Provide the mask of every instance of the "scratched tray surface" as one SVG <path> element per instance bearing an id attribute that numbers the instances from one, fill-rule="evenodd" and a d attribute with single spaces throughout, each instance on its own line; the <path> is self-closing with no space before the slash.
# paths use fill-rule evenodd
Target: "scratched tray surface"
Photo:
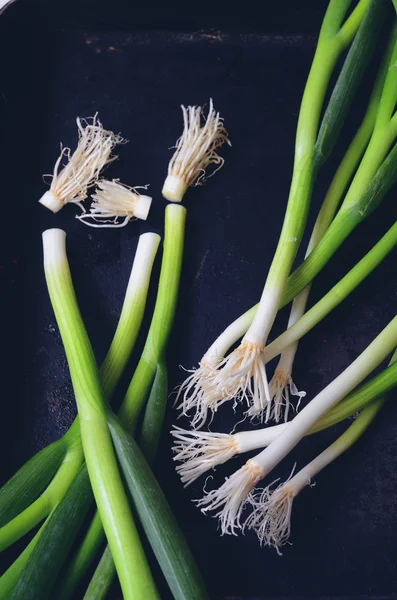
<path id="1" fill-rule="evenodd" d="M 67 231 L 69 256 L 79 302 L 99 362 L 103 359 L 114 331 L 139 234 L 148 230 L 162 231 L 164 203 L 160 193 L 173 143 L 181 130 L 180 103 L 204 104 L 211 96 L 224 117 L 233 145 L 223 150 L 226 166 L 204 187 L 190 191 L 186 198 L 188 213 L 185 256 L 178 311 L 169 352 L 170 390 L 185 376 L 178 366 L 191 367 L 228 323 L 257 301 L 277 241 L 288 194 L 296 122 L 301 95 L 316 41 L 311 34 L 287 36 L 207 30 L 176 32 L 64 28 L 23 20 L 16 3 L 0 20 L 1 55 L 8 57 L 0 67 L 2 202 L 1 238 L 3 345 L 2 376 L 3 417 L 0 423 L 1 481 L 5 481 L 30 455 L 66 431 L 76 411 L 63 350 L 47 294 L 41 262 L 41 232 L 48 227 L 62 227 Z M 202 515 L 190 501 L 202 495 L 203 479 L 184 491 L 173 469 L 169 431 L 177 416 L 170 404 L 155 470 L 203 573 L 212 598 L 239 597 L 295 598 L 328 597 L 392 598 L 396 589 L 397 509 L 396 407 L 391 401 L 360 443 L 318 477 L 316 487 L 306 489 L 294 503 L 292 541 L 280 558 L 274 551 L 260 548 L 254 536 L 220 537 L 215 519 Z M 148 223 L 134 223 L 124 229 L 96 231 L 74 220 L 75 208 L 68 207 L 55 217 L 36 203 L 45 189 L 40 174 L 51 172 L 61 141 L 68 146 L 75 144 L 75 116 L 90 116 L 98 112 L 105 126 L 123 134 L 130 142 L 120 148 L 120 158 L 106 173 L 131 185 L 149 184 L 154 204 Z M 358 355 L 396 312 L 395 258 L 392 254 L 371 277 L 301 343 L 294 377 L 311 399 Z M 380 236 L 396 216 L 394 192 L 374 216 L 356 232 L 324 270 L 314 286 L 312 300 L 319 299 Z M 343 430 L 340 426 L 304 441 L 274 475 L 287 478 L 295 462 L 302 467 Z M 312 207 L 317 208 L 349 137 L 345 135 L 316 186 Z M 226 406 L 213 422 L 212 430 L 229 431 L 239 416 Z M 217 470 L 208 487 L 217 485 L 242 463 L 238 460 Z M 349 118 L 348 133 L 358 124 L 364 103 Z M 273 335 L 285 327 L 288 312 L 282 311 Z M 3 568 L 15 553 L 15 549 L 1 558 Z M 142 335 L 129 374 L 145 341 Z M 148 303 L 153 307 L 155 284 Z M 116 585 L 112 597 L 121 597 Z"/>

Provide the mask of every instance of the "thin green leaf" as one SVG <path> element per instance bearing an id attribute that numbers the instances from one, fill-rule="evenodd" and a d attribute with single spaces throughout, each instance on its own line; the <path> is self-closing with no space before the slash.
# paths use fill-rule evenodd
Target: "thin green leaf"
<path id="1" fill-rule="evenodd" d="M 153 474 L 137 444 L 125 431 L 117 419 L 110 417 L 109 425 L 117 455 L 125 477 L 136 511 L 175 600 L 204 600 L 208 596 L 191 552 L 183 536 L 161 488 Z"/>
<path id="2" fill-rule="evenodd" d="M 60 568 L 67 556 L 75 538 L 85 518 L 92 501 L 92 493 L 87 470 L 83 467 L 74 480 L 65 495 L 63 501 L 59 503 L 48 518 L 34 547 L 23 571 L 11 595 L 9 600 L 45 600 L 51 597 L 51 590 Z"/>
<path id="3" fill-rule="evenodd" d="M 140 448 L 148 463 L 152 464 L 156 455 L 160 439 L 168 397 L 168 379 L 167 368 L 164 362 L 159 362 L 157 366 L 156 374 L 145 411 L 138 441 Z"/>
<path id="4" fill-rule="evenodd" d="M 67 449 L 62 438 L 44 448 L 24 464 L 0 490 L 0 527 L 5 525 L 24 510 L 35 501 L 51 480 L 53 476 L 62 462 Z"/>
<path id="5" fill-rule="evenodd" d="M 381 28 L 388 11 L 389 0 L 371 0 L 344 63 L 333 90 L 322 120 L 315 147 L 314 163 L 316 168 L 320 167 L 328 158 L 333 149 L 345 120 L 353 99 L 375 49 Z"/>

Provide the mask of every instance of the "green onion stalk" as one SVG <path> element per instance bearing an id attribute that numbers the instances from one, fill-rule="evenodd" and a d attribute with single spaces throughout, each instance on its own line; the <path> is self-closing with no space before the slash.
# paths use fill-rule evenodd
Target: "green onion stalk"
<path id="1" fill-rule="evenodd" d="M 382 62 L 366 112 L 359 128 L 341 162 L 328 189 L 313 229 L 305 255 L 305 259 L 319 243 L 330 225 L 346 190 L 354 174 L 371 137 L 375 123 L 382 91 L 390 61 L 390 57 L 394 43 L 394 34 Z M 284 421 L 288 420 L 290 401 L 290 395 L 296 395 L 299 399 L 306 394 L 299 391 L 292 379 L 293 366 L 298 346 L 298 341 L 283 349 L 269 387 L 273 405 L 271 417 L 276 423 L 280 420 L 284 410 Z M 362 61 L 357 61 L 357 53 L 363 52 L 363 45 L 368 52 L 368 45 L 364 45 L 367 32 L 365 19 L 357 34 L 334 89 L 331 99 L 321 125 L 316 144 L 315 154 L 322 163 L 330 149 L 326 135 L 329 128 L 333 113 L 333 98 L 341 95 L 345 98 L 352 93 L 351 78 L 351 69 L 358 64 L 363 67 Z M 287 327 L 290 328 L 305 312 L 311 289 L 311 283 L 293 299 Z M 372 26 L 372 14 L 367 14 L 369 26 Z"/>
<path id="2" fill-rule="evenodd" d="M 46 517 L 64 494 L 83 462 L 78 416 L 65 435 L 42 450 L 25 464 L 0 490 L 0 511 L 2 527 L 0 529 L 0 549 L 3 550 L 21 537 Z M 138 245 L 118 326 L 101 370 L 101 376 L 105 392 L 110 398 L 126 365 L 137 338 L 143 317 L 152 267 L 160 239 L 156 234 L 149 233 L 141 236 Z"/>
<path id="3" fill-rule="evenodd" d="M 249 460 L 226 480 L 220 488 L 206 492 L 204 496 L 198 503 L 203 512 L 216 511 L 222 533 L 236 533 L 242 526 L 242 513 L 252 493 L 259 482 L 269 475 L 272 471 L 312 429 L 321 418 L 332 409 L 361 383 L 397 346 L 397 317 L 394 317 L 384 329 L 352 363 L 313 399 L 288 423 L 283 431 L 265 448 Z"/>
<path id="4" fill-rule="evenodd" d="M 144 416 L 139 440 L 150 461 L 155 453 L 162 424 L 168 395 L 165 353 L 174 318 L 178 294 L 183 252 L 186 211 L 184 207 L 176 205 L 168 205 L 165 212 L 165 226 L 164 249 L 157 297 L 152 320 L 143 352 L 119 412 L 120 421 L 127 431 L 135 432 L 145 402 L 149 398 Z M 205 598 L 206 594 L 192 556 L 173 517 L 167 502 L 138 446 L 115 420 L 111 419 L 110 424 L 115 446 L 131 495 L 133 504 L 170 588 L 175 598 Z M 76 587 L 93 561 L 104 540 L 104 534 L 100 518 L 97 512 L 80 547 L 73 558 L 60 587 L 59 598 L 63 600 L 72 597 Z M 94 579 L 87 592 L 87 597 L 101 598 L 105 596 L 114 576 L 111 553 L 106 549 L 97 569 Z"/>
<path id="5" fill-rule="evenodd" d="M 291 517 L 293 501 L 306 486 L 312 484 L 313 478 L 321 471 L 334 461 L 356 443 L 368 428 L 386 402 L 386 396 L 381 396 L 364 408 L 342 435 L 308 464 L 296 473 L 291 475 L 288 480 L 275 488 L 271 485 L 251 497 L 249 501 L 252 511 L 244 524 L 244 529 L 255 531 L 261 544 L 273 547 L 281 554 L 280 548 L 288 542 L 291 532 Z M 390 362 L 391 366 L 397 359 L 397 352 L 395 352 Z"/>
<path id="6" fill-rule="evenodd" d="M 241 431 L 229 434 L 196 430 L 185 430 L 176 426 L 171 432 L 175 440 L 174 453 L 174 460 L 180 463 L 176 468 L 184 485 L 188 486 L 210 470 L 230 460 L 235 456 L 267 447 L 287 429 L 289 423 L 283 423 L 260 429 Z M 313 434 L 333 426 L 351 417 L 376 402 L 379 397 L 389 392 L 397 386 L 397 364 L 394 360 L 388 367 L 349 394 L 336 406 L 318 420 L 307 434 Z"/>
<path id="7" fill-rule="evenodd" d="M 156 556 L 175 597 L 207 598 L 205 590 L 193 559 L 166 501 L 142 455 L 136 450 L 134 459 L 137 472 L 142 474 L 135 483 L 135 493 L 144 494 L 154 489 L 156 499 L 150 498 L 143 505 L 134 500 L 137 505 L 137 512 L 144 525 L 146 533 L 153 544 Z M 147 343 L 143 356 L 146 363 L 152 361 L 155 380 L 152 388 L 151 399 L 157 407 L 151 415 L 163 413 L 164 407 L 159 412 L 159 406 L 165 406 L 167 395 L 164 386 L 159 386 L 157 374 L 162 371 L 154 366 L 155 359 L 162 365 L 162 359 L 174 312 L 180 274 L 185 222 L 185 209 L 180 206 L 168 206 L 166 212 L 166 236 L 161 278 L 155 312 L 157 316 L 153 318 L 151 327 L 152 335 Z M 78 552 L 70 565 L 55 597 L 72 597 L 76 586 L 91 563 L 102 543 L 104 538 L 101 520 L 96 516 Z M 59 502 L 47 521 L 45 526 L 47 535 L 54 545 L 64 547 L 63 539 L 66 532 L 73 531 L 75 538 L 79 529 L 78 519 L 62 519 L 66 504 L 73 505 L 76 514 L 86 511 L 86 504 L 78 486 L 74 486 L 69 495 Z M 19 579 L 28 587 L 30 579 L 24 575 L 42 561 L 39 538 L 27 556 L 21 556 L 4 576 L 10 587 L 15 583 L 15 578 L 26 564 Z M 45 598 L 41 591 L 50 587 L 46 583 L 46 578 L 53 578 L 58 573 L 66 557 L 67 551 L 58 556 L 47 554 L 46 569 L 40 570 L 40 577 L 36 581 L 36 592 L 40 591 L 40 598 Z M 134 387 L 130 386 L 130 393 L 138 383 L 140 389 L 150 391 L 149 370 L 145 369 L 145 375 L 135 379 Z M 83 466 L 81 486 L 89 485 L 87 470 Z M 130 394 L 128 403 L 139 402 L 143 405 L 145 400 Z M 123 408 L 126 415 L 133 413 L 137 416 L 139 411 L 135 405 L 130 412 L 128 407 Z M 148 431 L 154 429 L 150 425 L 150 416 L 145 415 Z M 169 322 L 162 324 L 160 319 L 170 317 Z M 132 459 L 124 456 L 124 460 L 130 463 Z M 156 389 L 159 396 L 154 399 Z M 153 532 L 147 531 L 152 526 Z M 113 416 L 113 431 L 115 421 Z M 131 446 L 130 439 L 127 446 Z M 51 593 L 54 598 L 54 589 Z"/>
<path id="8" fill-rule="evenodd" d="M 115 563 L 124 598 L 159 598 L 132 515 L 118 466 L 107 421 L 110 409 L 106 402 L 94 356 L 77 304 L 66 254 L 65 233 L 57 228 L 43 233 L 44 263 L 46 279 L 50 297 L 65 349 L 80 419 L 80 430 L 85 459 L 93 492 Z"/>
<path id="9" fill-rule="evenodd" d="M 253 431 L 243 432 L 233 435 L 222 434 L 193 430 L 186 430 L 176 426 L 172 432 L 177 443 L 174 449 L 176 454 L 175 460 L 185 463 L 177 467 L 183 483 L 189 485 L 205 472 L 235 455 L 250 450 L 267 446 L 285 428 L 284 424 Z M 351 293 L 384 259 L 397 244 L 397 221 L 391 227 L 379 241 L 346 275 L 306 313 L 287 330 L 265 348 L 264 361 L 269 362 L 291 345 L 296 343 L 323 319 Z M 357 406 L 352 401 L 341 409 L 339 420 L 343 420 L 358 410 Z M 388 385 L 394 385 L 394 380 L 389 380 L 390 374 L 384 375 Z M 326 417 L 322 420 L 330 425 L 335 423 L 333 416 L 329 422 Z M 351 413 L 346 414 L 346 406 L 354 408 Z M 373 396 L 362 395 L 367 403 Z M 339 407 L 335 407 L 331 413 L 339 414 Z M 397 364 L 391 373 L 397 373 Z M 318 431 L 325 427 L 316 428 L 312 431 Z M 383 394 L 388 389 L 379 391 Z"/>
<path id="10" fill-rule="evenodd" d="M 396 146 L 391 147 L 397 135 L 397 116 L 394 112 L 394 106 L 397 99 L 397 71 L 393 67 L 397 59 L 397 27 L 393 32 L 393 48 L 377 111 L 375 123 L 369 143 L 355 175 L 336 216 L 320 241 L 304 261 L 289 277 L 278 307 L 282 307 L 290 302 L 309 284 L 351 232 L 377 208 L 396 180 L 396 170 L 397 150 Z M 192 421 L 193 427 L 201 427 L 205 421 L 209 410 L 216 411 L 222 403 L 232 399 L 235 395 L 233 380 L 245 381 L 246 368 L 250 368 L 250 374 L 246 379 L 247 389 L 255 393 L 253 366 L 258 366 L 262 383 L 261 389 L 265 391 L 264 348 L 260 349 L 259 358 L 254 354 L 243 362 L 238 361 L 231 371 L 226 365 L 233 362 L 240 350 L 227 356 L 228 351 L 250 328 L 255 321 L 255 316 L 260 303 L 248 311 L 230 325 L 216 340 L 202 358 L 198 369 L 193 371 L 180 388 L 178 398 L 182 396 L 180 407 L 185 415 L 192 409 L 196 411 Z M 267 403 L 266 416 L 270 417 L 272 413 L 271 404 Z M 256 414 L 251 405 L 250 415 Z"/>
<path id="11" fill-rule="evenodd" d="M 177 426 L 171 431 L 177 443 L 174 448 L 175 460 L 183 463 L 176 468 L 184 484 L 189 485 L 204 473 L 240 453 L 266 446 L 285 429 L 286 425 L 277 425 L 272 427 L 230 435 L 194 430 L 186 430 Z M 369 252 L 320 300 L 306 313 L 288 329 L 264 349 L 264 360 L 268 362 L 297 342 L 336 307 L 372 272 L 397 244 L 397 221 Z M 383 373 L 380 381 L 387 388 L 370 387 L 370 392 L 360 393 L 360 403 L 358 408 L 355 401 L 343 402 L 319 421 L 329 426 L 346 418 L 364 406 L 362 402 L 367 403 L 372 400 L 375 394 L 386 393 L 397 381 L 397 364 Z M 319 431 L 325 426 L 317 424 L 312 431 Z M 335 414 L 338 418 L 335 422 Z"/>
<path id="12" fill-rule="evenodd" d="M 223 359 L 217 374 L 216 388 L 226 391 L 231 398 L 238 397 L 249 406 L 249 415 L 261 415 L 267 406 L 268 414 L 271 406 L 270 395 L 265 366 L 262 359 L 263 349 L 279 308 L 282 295 L 303 234 L 309 208 L 314 175 L 314 153 L 323 102 L 330 78 L 337 60 L 346 45 L 346 37 L 343 22 L 349 3 L 331 0 L 321 28 L 317 47 L 302 99 L 296 134 L 294 166 L 290 191 L 284 222 L 275 254 L 266 281 L 258 308 L 254 318 L 237 349 Z M 206 354 L 206 362 L 215 357 Z M 218 368 L 220 357 L 216 356 Z"/>
<path id="13" fill-rule="evenodd" d="M 52 512 L 63 496 L 84 462 L 81 444 L 79 419 L 78 417 L 65 435 L 42 450 L 28 461 L 0 490 L 0 513 L 1 517 L 0 544 L 3 549 L 31 529 Z M 126 365 L 138 335 L 143 318 L 152 268 L 160 239 L 156 234 L 148 233 L 142 235 L 139 240 L 118 325 L 108 353 L 102 366 L 101 375 L 105 392 L 110 398 Z M 12 588 L 18 575 L 25 564 L 40 534 L 40 529 L 24 552 L 0 579 L 0 594 Z"/>

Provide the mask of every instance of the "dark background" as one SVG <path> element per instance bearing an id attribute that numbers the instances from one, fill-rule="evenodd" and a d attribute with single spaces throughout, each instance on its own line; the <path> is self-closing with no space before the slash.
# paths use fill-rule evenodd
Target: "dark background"
<path id="1" fill-rule="evenodd" d="M 224 118 L 233 146 L 224 149 L 225 167 L 203 187 L 189 191 L 185 199 L 188 212 L 185 256 L 179 306 L 169 351 L 170 389 L 184 378 L 178 366 L 192 367 L 223 328 L 258 300 L 280 231 L 291 176 L 295 127 L 300 103 L 326 1 L 247 2 L 231 7 L 226 2 L 165 4 L 72 0 L 66 5 L 45 0 L 17 2 L 0 17 L 0 120 L 1 216 L 0 247 L 2 331 L 0 450 L 0 477 L 4 482 L 29 456 L 64 432 L 74 416 L 75 407 L 62 347 L 46 291 L 41 262 L 41 232 L 48 227 L 62 227 L 67 231 L 70 262 L 81 309 L 99 361 L 103 359 L 114 331 L 139 234 L 147 230 L 162 231 L 164 203 L 160 194 L 173 144 L 181 131 L 180 104 L 205 104 L 211 96 Z M 172 462 L 168 432 L 177 415 L 170 406 L 155 470 L 196 557 L 213 598 L 394 598 L 396 589 L 397 507 L 396 408 L 390 401 L 360 443 L 318 477 L 316 488 L 304 490 L 294 505 L 292 543 L 279 558 L 273 550 L 261 549 L 253 536 L 219 537 L 216 520 L 203 516 L 189 500 L 201 496 L 203 480 L 183 491 Z M 61 143 L 73 146 L 76 138 L 75 116 L 91 116 L 97 111 L 105 126 L 126 136 L 131 142 L 120 149 L 120 159 L 106 173 L 134 186 L 150 183 L 154 204 L 147 224 L 135 222 L 120 231 L 87 229 L 73 218 L 76 211 L 71 205 L 55 216 L 36 203 L 46 188 L 40 176 L 51 171 Z M 347 366 L 394 316 L 396 298 L 395 257 L 393 253 L 352 295 L 301 342 L 294 378 L 310 399 Z M 311 301 L 320 298 L 381 236 L 396 217 L 394 189 L 379 210 L 354 233 L 316 280 Z M 386 34 L 386 29 L 336 150 L 320 175 L 314 192 L 311 224 L 339 160 L 361 118 Z M 304 441 L 275 474 L 286 478 L 296 461 L 302 467 L 343 430 L 344 424 Z M 229 431 L 237 418 L 225 407 L 211 429 Z M 213 485 L 219 485 L 242 461 L 218 469 Z M 286 325 L 287 312 L 282 310 L 272 337 Z M 129 370 L 130 375 L 143 343 L 143 335 Z M 154 279 L 148 307 L 153 305 L 156 284 Z M 2 557 L 4 567 L 10 562 L 13 551 Z M 115 586 L 113 598 L 121 597 Z"/>

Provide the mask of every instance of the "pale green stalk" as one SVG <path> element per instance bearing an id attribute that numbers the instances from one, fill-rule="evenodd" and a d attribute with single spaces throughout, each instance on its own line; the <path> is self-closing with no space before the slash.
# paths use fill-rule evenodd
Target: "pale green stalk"
<path id="1" fill-rule="evenodd" d="M 158 594 L 132 516 L 118 467 L 107 422 L 107 406 L 94 355 L 80 315 L 68 265 L 65 246 L 65 234 L 60 230 L 48 230 L 43 235 L 45 276 L 52 304 L 65 349 L 80 419 L 80 429 L 85 458 L 95 499 L 113 556 L 125 599 L 157 598 Z"/>
<path id="2" fill-rule="evenodd" d="M 295 344 L 350 294 L 380 263 L 391 251 L 397 245 L 397 222 L 395 222 L 385 235 L 378 242 L 334 287 L 306 313 L 302 316 L 296 322 L 265 348 L 264 356 L 264 360 L 268 362 L 293 344 Z"/>
<path id="3" fill-rule="evenodd" d="M 165 226 L 164 249 L 158 290 L 154 312 L 144 349 L 120 410 L 119 416 L 128 431 L 134 432 L 140 415 L 152 387 L 158 368 L 164 362 L 166 347 L 173 323 L 178 295 L 183 252 L 186 213 L 186 209 L 182 205 L 169 204 L 165 212 Z M 103 528 L 97 512 L 88 528 L 87 533 L 69 566 L 58 595 L 58 600 L 65 600 L 72 597 L 77 585 L 92 562 L 104 539 Z"/>
<path id="4" fill-rule="evenodd" d="M 237 397 L 248 404 L 251 416 L 262 415 L 266 410 L 266 420 L 270 418 L 272 404 L 265 366 L 262 359 L 263 350 L 280 305 L 286 285 L 305 227 L 315 174 L 320 162 L 316 146 L 321 112 L 325 95 L 334 66 L 345 45 L 343 36 L 339 35 L 349 3 L 331 1 L 324 19 L 312 65 L 305 88 L 299 114 L 296 137 L 294 164 L 291 186 L 283 225 L 278 244 L 255 315 L 238 348 L 228 355 L 220 353 L 218 348 L 222 346 L 222 339 L 218 339 L 205 354 L 201 363 L 203 379 L 211 379 L 209 385 L 203 383 L 203 388 L 198 384 L 190 397 L 190 386 L 195 376 L 190 377 L 182 387 L 184 391 L 183 411 L 187 412 L 194 406 L 198 407 L 192 426 L 201 426 L 206 412 L 200 405 L 200 398 L 205 396 L 204 388 L 210 389 L 208 402 L 219 405 L 219 394 L 223 401 Z M 333 107 L 333 123 L 331 129 L 336 131 L 329 136 L 327 145 L 323 139 L 324 154 L 329 152 L 339 125 L 345 114 L 346 106 L 341 97 L 335 104 L 332 97 Z M 361 13 L 361 20 L 366 13 L 366 28 L 372 14 L 380 13 L 382 9 L 373 0 L 364 6 L 366 10 Z"/>
<path id="5" fill-rule="evenodd" d="M 327 192 L 315 223 L 305 255 L 305 259 L 319 243 L 332 221 L 348 185 L 351 180 L 373 132 L 380 100 L 393 46 L 392 44 L 384 59 L 375 84 L 365 115 L 361 124 L 338 168 Z M 285 406 L 285 421 L 288 417 L 289 393 L 297 395 L 297 390 L 292 381 L 292 375 L 293 365 L 299 342 L 294 342 L 282 352 L 270 384 L 270 392 L 275 405 L 273 415 L 276 421 L 281 414 L 280 406 Z M 311 288 L 311 283 L 293 299 L 287 327 L 289 328 L 297 322 L 305 312 Z"/>
<path id="6" fill-rule="evenodd" d="M 247 519 L 244 527 L 255 530 L 261 542 L 276 548 L 277 552 L 281 555 L 280 548 L 288 541 L 291 531 L 291 514 L 293 501 L 306 486 L 312 484 L 314 477 L 321 471 L 352 447 L 368 428 L 385 403 L 387 397 L 381 397 L 364 408 L 342 435 L 302 469 L 292 476 L 284 483 L 273 490 L 271 485 L 251 498 L 250 502 L 253 506 L 253 511 Z M 397 358 L 397 352 L 395 352 L 390 362 L 391 365 Z"/>
<path id="7" fill-rule="evenodd" d="M 219 519 L 222 533 L 235 533 L 237 528 L 241 527 L 241 513 L 248 496 L 258 483 L 268 475 L 309 432 L 322 416 L 328 412 L 365 379 L 397 346 L 397 317 L 395 317 L 365 350 L 361 353 L 359 357 L 313 399 L 285 426 L 285 430 L 261 452 L 252 458 L 240 469 L 230 476 L 220 488 L 209 492 L 200 500 L 199 504 L 204 512 L 214 509 Z"/>
<path id="8" fill-rule="evenodd" d="M 300 266 L 289 277 L 286 287 L 279 303 L 280 308 L 289 302 L 310 283 L 332 255 L 354 229 L 378 206 L 396 180 L 396 171 L 395 167 L 397 151 L 395 147 L 389 152 L 391 145 L 397 136 L 397 115 L 393 115 L 394 106 L 397 99 L 397 71 L 394 67 L 397 61 L 397 26 L 393 32 L 393 47 L 372 136 L 370 141 L 340 209 L 322 239 Z M 234 370 L 222 368 L 219 375 L 214 378 L 214 369 L 224 363 L 223 359 L 232 345 L 248 331 L 255 321 L 255 315 L 262 302 L 232 323 L 215 341 L 203 357 L 196 377 L 205 381 L 208 376 L 220 387 L 223 381 L 222 374 L 232 378 Z M 188 379 L 181 389 L 184 394 L 183 408 L 197 405 L 201 388 L 200 382 L 196 387 L 190 399 L 186 397 L 186 389 L 190 384 Z M 242 373 L 240 369 L 235 378 L 241 380 Z"/>
<path id="9" fill-rule="evenodd" d="M 185 430 L 176 426 L 171 432 L 176 444 L 173 448 L 175 454 L 174 460 L 180 462 L 176 469 L 186 487 L 191 484 L 198 478 L 217 466 L 226 462 L 235 456 L 267 447 L 288 428 L 289 422 L 268 427 L 228 434 L 214 432 L 191 430 Z M 340 403 L 318 420 L 308 433 L 312 434 L 321 431 L 349 418 L 397 386 L 397 365 L 395 361 L 380 373 L 355 389 L 343 399 Z"/>
<path id="10" fill-rule="evenodd" d="M 286 213 L 276 252 L 271 265 L 257 313 L 243 340 L 249 344 L 264 346 L 279 306 L 282 294 L 304 230 L 310 200 L 313 177 L 313 160 L 320 116 L 326 90 L 335 64 L 345 45 L 338 34 L 349 3 L 330 1 L 320 33 L 317 47 L 303 95 L 297 127 L 295 149 L 294 168 Z"/>
<path id="11" fill-rule="evenodd" d="M 118 325 L 109 350 L 102 366 L 101 375 L 104 390 L 106 397 L 110 398 L 118 382 L 127 362 L 138 335 L 145 307 L 151 271 L 160 240 L 158 234 L 146 233 L 140 237 Z M 78 416 L 65 435 L 52 445 L 56 450 L 58 446 L 65 451 L 62 461 L 55 474 L 43 493 L 28 506 L 7 523 L 0 528 L 0 552 L 20 538 L 48 516 L 63 496 L 79 470 L 84 461 L 81 443 L 79 421 Z M 7 489 L 7 483 L 3 489 Z M 9 501 L 13 500 L 10 495 Z"/>

